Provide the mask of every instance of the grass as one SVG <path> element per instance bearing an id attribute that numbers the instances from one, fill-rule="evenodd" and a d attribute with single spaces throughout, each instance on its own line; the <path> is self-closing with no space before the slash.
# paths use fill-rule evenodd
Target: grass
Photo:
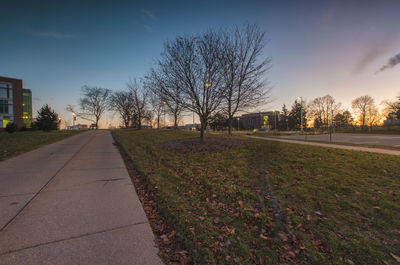
<path id="1" fill-rule="evenodd" d="M 35 149 L 41 146 L 58 141 L 60 140 L 79 133 L 79 131 L 53 131 L 49 132 L 37 131 L 26 131 L 24 132 L 16 132 L 11 134 L 4 132 L 0 133 L 0 161 L 13 157 L 18 155 Z"/>
<path id="2" fill-rule="evenodd" d="M 143 178 L 155 189 L 159 206 L 178 232 L 187 238 L 187 247 L 198 264 L 268 264 L 289 263 L 312 264 L 397 264 L 394 256 L 400 256 L 400 157 L 394 156 L 350 151 L 249 139 L 249 145 L 218 153 L 178 153 L 166 151 L 159 147 L 163 142 L 194 137 L 193 133 L 121 130 L 117 130 L 112 133 L 128 154 Z"/>

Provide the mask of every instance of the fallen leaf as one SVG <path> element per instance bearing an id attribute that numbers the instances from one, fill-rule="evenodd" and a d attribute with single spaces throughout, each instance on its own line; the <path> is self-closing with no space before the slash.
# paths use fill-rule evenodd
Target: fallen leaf
<path id="1" fill-rule="evenodd" d="M 195 231 L 193 227 L 189 227 L 189 229 L 193 235 L 195 235 Z"/>
<path id="2" fill-rule="evenodd" d="M 317 211 L 313 212 L 317 215 L 322 216 L 321 212 Z"/>
<path id="3" fill-rule="evenodd" d="M 283 231 L 279 231 L 281 232 L 278 232 L 278 235 L 283 242 L 286 242 L 288 239 L 287 235 Z"/>
<path id="4" fill-rule="evenodd" d="M 175 230 L 171 232 L 168 236 L 170 238 L 174 236 L 175 236 L 176 232 Z"/>
<path id="5" fill-rule="evenodd" d="M 392 253 L 389 254 L 392 256 L 399 264 L 400 262 L 400 257 L 397 256 Z"/>
<path id="6" fill-rule="evenodd" d="M 309 222 L 311 219 L 311 218 L 309 214 L 307 214 L 306 218 Z"/>
<path id="7" fill-rule="evenodd" d="M 351 265 L 355 265 L 355 263 L 349 259 L 346 259 L 346 262 Z"/>
<path id="8" fill-rule="evenodd" d="M 270 239 L 262 234 L 260 234 L 260 238 L 261 238 L 265 240 L 269 240 Z"/>
<path id="9" fill-rule="evenodd" d="M 373 208 L 379 210 L 380 210 L 382 209 L 378 206 L 374 206 Z"/>

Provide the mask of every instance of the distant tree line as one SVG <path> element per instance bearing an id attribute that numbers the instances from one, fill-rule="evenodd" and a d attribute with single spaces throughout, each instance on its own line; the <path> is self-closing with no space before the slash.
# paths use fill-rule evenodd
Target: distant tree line
<path id="1" fill-rule="evenodd" d="M 352 111 L 343 108 L 341 103 L 337 101 L 329 94 L 322 97 L 318 97 L 310 101 L 308 104 L 302 100 L 296 100 L 289 111 L 285 105 L 283 105 L 280 115 L 278 129 L 281 130 L 299 130 L 301 127 L 301 120 L 303 120 L 303 128 L 307 128 L 307 126 L 319 129 L 326 129 L 334 127 L 346 127 L 358 125 L 364 128 L 371 126 L 376 126 L 383 118 L 390 120 L 400 119 L 400 95 L 395 100 L 381 102 L 384 107 L 382 112 L 380 112 L 373 98 L 368 95 L 358 97 L 352 101 Z M 301 114 L 304 117 L 301 119 Z"/>

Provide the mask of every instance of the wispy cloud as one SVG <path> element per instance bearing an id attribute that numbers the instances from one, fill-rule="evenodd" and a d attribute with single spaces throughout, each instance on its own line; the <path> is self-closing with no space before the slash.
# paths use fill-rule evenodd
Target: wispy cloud
<path id="1" fill-rule="evenodd" d="M 386 64 L 379 69 L 376 73 L 377 75 L 380 71 L 381 72 L 387 69 L 395 67 L 398 64 L 400 64 L 400 53 L 390 58 Z"/>
<path id="2" fill-rule="evenodd" d="M 152 32 L 153 30 L 153 28 L 151 26 L 143 24 L 144 29 L 149 32 Z"/>
<path id="3" fill-rule="evenodd" d="M 143 14 L 147 17 L 153 20 L 157 20 L 157 18 L 154 13 L 153 11 L 146 9 L 141 9 L 142 14 Z"/>
<path id="4" fill-rule="evenodd" d="M 385 53 L 388 49 L 388 45 L 382 44 L 378 45 L 373 45 L 367 48 L 359 59 L 355 64 L 354 73 L 360 73 L 369 65 L 376 59 L 381 55 Z"/>
<path id="5" fill-rule="evenodd" d="M 43 31 L 31 29 L 26 29 L 23 31 L 27 34 L 40 37 L 44 37 L 60 39 L 67 39 L 76 38 L 76 36 L 71 34 L 67 34 L 59 32 L 51 31 Z"/>

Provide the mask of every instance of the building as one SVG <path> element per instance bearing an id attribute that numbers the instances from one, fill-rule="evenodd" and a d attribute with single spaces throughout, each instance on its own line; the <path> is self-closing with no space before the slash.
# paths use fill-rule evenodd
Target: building
<path id="1" fill-rule="evenodd" d="M 280 115 L 279 111 L 270 111 L 268 112 L 264 112 L 254 113 L 244 114 L 240 117 L 239 121 L 241 126 L 247 130 L 260 129 L 272 130 L 277 128 Z"/>
<path id="2" fill-rule="evenodd" d="M 32 123 L 32 92 L 28 89 L 23 89 L 23 84 L 22 80 L 0 76 L 0 129 L 6 127 L 8 123 L 13 122 L 20 128 L 25 126 L 29 128 Z"/>
<path id="3" fill-rule="evenodd" d="M 76 124 L 78 125 L 68 126 L 67 129 L 70 130 L 88 130 L 89 128 L 87 124 Z"/>

